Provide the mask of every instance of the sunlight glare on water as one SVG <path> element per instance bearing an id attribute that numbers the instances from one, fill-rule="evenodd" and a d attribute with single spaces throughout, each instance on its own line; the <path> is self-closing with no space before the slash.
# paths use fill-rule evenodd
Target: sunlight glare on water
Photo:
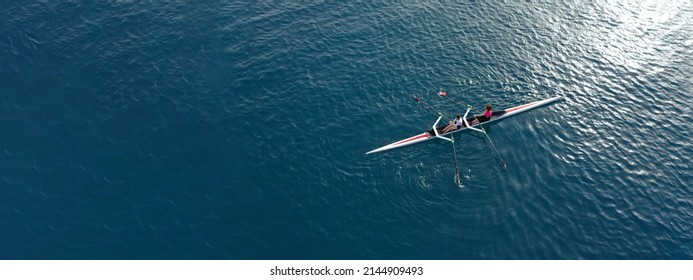
<path id="1" fill-rule="evenodd" d="M 0 222 L 0 258 L 9 259 L 691 259 L 693 255 L 693 166 L 692 117 L 693 5 L 692 1 L 496 2 L 433 3 L 305 2 L 261 2 L 16 1 L 0 5 L 4 21 L 0 22 L 0 123 L 5 131 L 0 138 Z M 433 140 L 384 153 L 365 155 L 367 151 L 428 130 L 441 111 L 444 123 L 471 105 L 478 114 L 487 102 L 500 109 L 562 95 L 564 100 L 487 126 L 488 133 L 508 167 L 504 171 L 486 137 L 473 131 L 455 137 L 462 187 L 455 183 L 455 166 L 449 142 Z M 416 94 L 434 108 L 425 108 L 411 99 Z M 443 88 L 446 99 L 435 94 Z"/>

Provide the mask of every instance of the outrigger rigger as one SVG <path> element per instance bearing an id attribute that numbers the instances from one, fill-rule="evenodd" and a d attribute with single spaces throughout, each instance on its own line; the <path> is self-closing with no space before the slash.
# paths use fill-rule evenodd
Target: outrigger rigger
<path id="1" fill-rule="evenodd" d="M 431 129 L 420 134 L 377 148 L 366 153 L 367 154 L 377 153 L 427 141 L 436 138 L 452 142 L 453 146 L 453 151 L 455 153 L 453 133 L 468 130 L 478 131 L 485 134 L 499 158 L 504 169 L 506 169 L 506 165 L 482 125 L 492 123 L 542 106 L 547 105 L 562 99 L 562 96 L 558 96 L 521 105 L 503 110 L 493 112 L 490 120 L 483 122 L 471 124 L 476 117 L 466 118 L 472 108 L 468 106 L 467 110 L 463 117 L 464 125 L 446 133 L 442 133 L 445 126 L 437 126 L 443 116 L 441 113 L 438 113 L 438 117 Z M 414 95 L 414 100 L 431 110 L 434 109 Z M 459 185 L 459 169 L 456 164 L 457 173 L 455 180 Z M 449 134 L 451 137 L 444 137 Z"/>

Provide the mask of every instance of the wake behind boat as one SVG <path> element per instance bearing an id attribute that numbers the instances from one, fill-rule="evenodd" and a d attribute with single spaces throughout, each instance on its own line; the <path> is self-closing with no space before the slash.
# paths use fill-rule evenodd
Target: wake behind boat
<path id="1" fill-rule="evenodd" d="M 445 133 L 441 133 L 441 132 L 445 126 L 436 127 L 442 117 L 441 115 L 431 129 L 422 133 L 410 137 L 381 147 L 370 151 L 365 154 L 377 153 L 427 141 L 436 138 L 442 138 L 439 136 L 443 136 L 470 129 L 475 130 L 479 130 L 476 127 L 482 124 L 486 124 L 495 122 L 542 106 L 547 105 L 562 99 L 562 96 L 555 97 L 533 102 L 499 111 L 494 111 L 490 120 L 472 125 L 471 123 L 474 117 L 465 120 L 465 125 L 455 130 Z M 448 138 L 442 137 L 444 139 L 449 140 Z"/>

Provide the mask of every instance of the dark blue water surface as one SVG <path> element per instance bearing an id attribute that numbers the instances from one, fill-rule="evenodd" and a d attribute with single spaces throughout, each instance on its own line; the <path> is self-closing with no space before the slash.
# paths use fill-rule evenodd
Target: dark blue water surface
<path id="1" fill-rule="evenodd" d="M 408 1 L 390 4 L 328 1 L 2 1 L 0 17 L 0 259 L 693 259 L 693 65 L 693 3 L 689 1 L 651 1 L 623 4 L 600 1 L 548 3 L 529 1 L 439 3 Z M 488 102 L 501 109 L 555 96 L 565 96 L 564 101 L 490 125 L 489 134 L 509 167 L 504 172 L 483 134 L 458 134 L 457 148 L 463 187 L 454 184 L 455 167 L 449 143 L 437 140 L 370 156 L 364 152 L 429 129 L 436 116 L 410 99 L 416 93 L 449 118 L 463 110 L 462 101 L 472 105 L 476 114 Z M 448 100 L 435 95 L 441 87 L 448 92 Z"/>

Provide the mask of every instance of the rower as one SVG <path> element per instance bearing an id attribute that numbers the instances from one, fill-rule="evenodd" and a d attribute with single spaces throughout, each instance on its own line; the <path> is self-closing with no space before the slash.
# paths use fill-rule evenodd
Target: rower
<path id="1" fill-rule="evenodd" d="M 480 123 L 481 122 L 485 122 L 490 120 L 492 116 L 492 105 L 489 103 L 487 103 L 485 107 L 485 109 L 486 109 L 484 113 L 480 115 L 475 115 L 473 121 L 472 119 L 471 125 L 476 125 Z"/>
<path id="2" fill-rule="evenodd" d="M 449 124 L 443 129 L 442 133 L 445 133 L 443 134 L 450 132 L 450 131 L 458 129 L 464 125 L 464 123 L 461 117 L 462 116 L 458 114 L 454 120 L 449 122 Z"/>

